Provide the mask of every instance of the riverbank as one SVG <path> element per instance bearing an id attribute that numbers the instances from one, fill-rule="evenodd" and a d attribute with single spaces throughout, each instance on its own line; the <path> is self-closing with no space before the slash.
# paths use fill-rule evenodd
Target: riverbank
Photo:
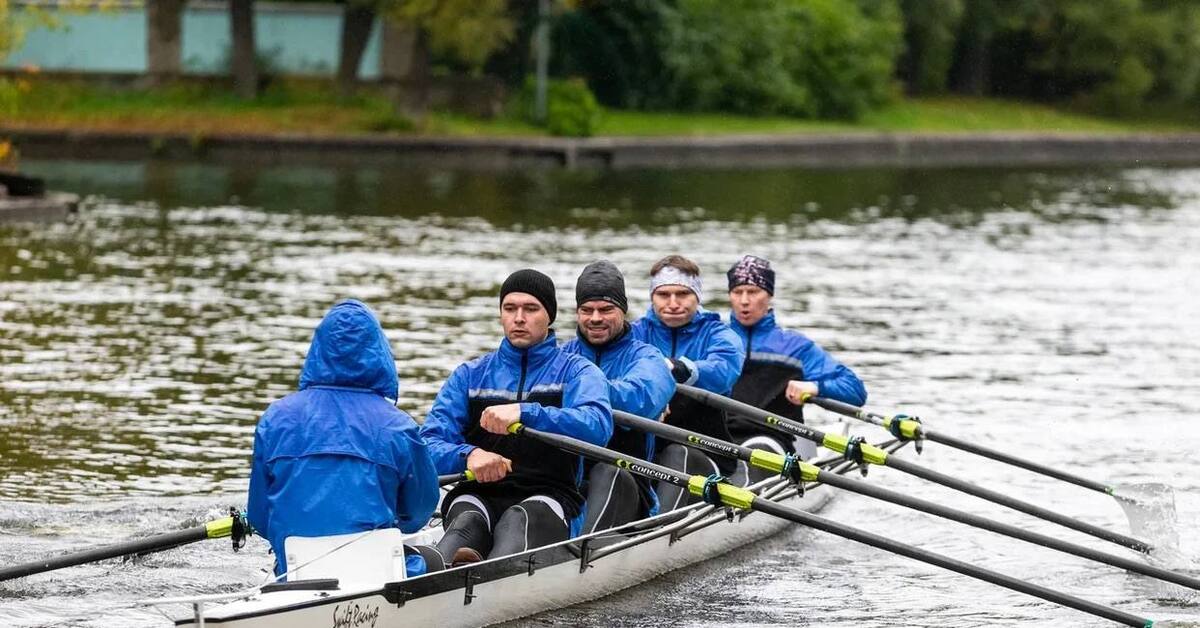
<path id="1" fill-rule="evenodd" d="M 997 100 L 953 98 L 902 100 L 853 122 L 662 112 L 604 111 L 596 138 L 556 138 L 512 115 L 486 119 L 434 111 L 415 121 L 398 114 L 385 99 L 369 91 L 350 98 L 339 98 L 326 83 L 290 82 L 272 86 L 257 100 L 245 103 L 221 89 L 192 84 L 149 90 L 107 89 L 100 86 L 36 80 L 22 99 L 21 109 L 0 122 L 0 137 L 11 138 L 28 158 L 239 160 L 272 163 L 389 163 L 504 168 L 531 166 L 580 168 L 778 166 L 835 167 L 874 166 L 902 167 L 1120 163 L 1200 163 L 1200 125 L 1178 115 L 1162 114 L 1132 120 L 1105 118 L 1036 104 Z"/>

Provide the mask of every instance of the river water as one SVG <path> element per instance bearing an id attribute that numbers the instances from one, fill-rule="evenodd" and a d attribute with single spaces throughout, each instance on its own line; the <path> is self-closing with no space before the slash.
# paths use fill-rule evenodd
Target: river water
<path id="1" fill-rule="evenodd" d="M 293 391 L 312 328 L 334 300 L 354 296 L 372 304 L 387 331 L 402 377 L 401 406 L 420 418 L 453 365 L 493 348 L 500 337 L 495 294 L 507 272 L 537 266 L 557 280 L 560 304 L 572 304 L 574 277 L 587 261 L 607 256 L 627 272 L 632 314 L 645 312 L 647 267 L 662 254 L 682 251 L 702 264 L 709 308 L 726 312 L 723 271 L 743 252 L 772 258 L 778 273 L 776 305 L 782 324 L 804 330 L 864 377 L 873 409 L 918 414 L 931 426 L 1113 483 L 1166 482 L 1175 488 L 1182 546 L 1170 563 L 1198 575 L 1200 483 L 1194 467 L 1200 438 L 1200 169 L 524 172 L 518 173 L 223 166 L 192 164 L 40 161 L 27 166 L 62 187 L 91 195 L 84 211 L 68 224 L 0 225 L 0 565 L 197 524 L 244 502 L 253 426 L 267 402 Z M 526 620 L 549 625 L 682 626 L 926 626 L 1107 625 L 1083 614 L 809 530 L 798 530 L 599 601 Z M 256 538 L 238 555 L 223 540 L 200 543 L 125 564 L 109 561 L 0 584 L 0 626 L 163 625 L 166 618 L 136 600 L 236 590 L 259 583 L 272 561 Z M 855 496 L 842 496 L 823 512 L 832 518 L 1152 618 L 1199 622 L 1198 597 L 1123 572 Z M 1123 532 L 1129 527 L 1114 499 L 929 444 L 919 462 Z M 875 469 L 870 480 L 1101 549 L 1125 550 L 887 470 Z M 564 310 L 558 336 L 573 333 Z"/>

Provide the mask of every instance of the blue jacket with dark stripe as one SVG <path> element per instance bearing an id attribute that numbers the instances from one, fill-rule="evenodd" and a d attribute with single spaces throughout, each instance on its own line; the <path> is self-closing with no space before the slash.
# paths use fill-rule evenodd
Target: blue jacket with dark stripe
<path id="1" fill-rule="evenodd" d="M 791 380 L 805 380 L 817 383 L 821 396 L 860 406 L 866 402 L 867 394 L 864 384 L 852 370 L 842 364 L 816 343 L 802 333 L 783 329 L 777 326 L 774 311 L 770 310 L 760 321 L 749 327 L 743 326 L 731 313 L 730 326 L 748 348 L 741 375 L 733 389 L 734 398 L 772 413 L 802 421 L 802 407 L 791 404 L 785 397 L 787 383 Z M 770 429 L 754 421 L 736 416 L 731 418 L 731 429 L 743 438 L 752 433 L 772 433 Z"/>
<path id="2" fill-rule="evenodd" d="M 483 410 L 492 405 L 521 403 L 521 423 L 540 431 L 560 434 L 601 446 L 608 443 L 613 429 L 607 382 L 601 370 L 580 356 L 568 354 L 559 349 L 552 331 L 544 342 L 520 350 L 504 338 L 498 350 L 458 366 L 443 385 L 421 429 L 439 474 L 464 472 L 468 454 L 477 447 L 512 459 L 513 469 L 502 481 L 486 483 L 461 483 L 455 491 L 520 499 L 542 493 L 561 502 L 568 520 L 578 516 L 584 500 L 578 489 L 582 474 L 581 458 L 527 437 L 490 434 L 478 425 Z"/>
<path id="3" fill-rule="evenodd" d="M 659 319 L 652 306 L 644 317 L 631 324 L 631 332 L 634 337 L 655 347 L 665 356 L 686 362 L 693 376 L 684 383 L 722 395 L 729 395 L 740 373 L 744 355 L 743 343 L 718 314 L 700 309 L 687 324 L 675 328 L 669 327 Z M 677 392 L 669 403 L 670 412 L 664 422 L 726 441 L 732 440 L 726 424 L 725 413 L 696 401 Z M 714 460 L 724 474 L 729 475 L 737 468 L 733 460 L 713 456 Z"/>
<path id="4" fill-rule="evenodd" d="M 655 348 L 632 337 L 628 326 L 618 338 L 601 347 L 594 346 L 579 336 L 563 345 L 562 350 L 568 353 L 578 355 L 597 365 L 608 379 L 608 394 L 613 409 L 656 420 L 662 413 L 675 391 L 675 383 L 661 353 Z M 614 429 L 613 435 L 608 444 L 609 448 L 646 460 L 653 459 L 654 435 L 617 425 Z M 649 515 L 657 514 L 658 501 L 648 480 L 636 477 L 643 501 L 643 511 Z"/>

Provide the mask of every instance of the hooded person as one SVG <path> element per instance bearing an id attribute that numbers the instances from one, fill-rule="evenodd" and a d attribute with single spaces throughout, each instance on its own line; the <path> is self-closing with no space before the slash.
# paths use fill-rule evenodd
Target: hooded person
<path id="1" fill-rule="evenodd" d="M 553 280 L 534 269 L 514 271 L 503 283 L 500 292 L 500 320 L 505 333 L 498 349 L 458 366 L 443 385 L 421 429 L 440 474 L 452 474 L 470 470 L 476 481 L 459 483 L 443 500 L 441 508 L 445 533 L 436 547 L 446 565 L 456 565 L 514 553 L 568 539 L 580 527 L 584 500 L 580 490 L 583 465 L 580 457 L 535 440 L 508 435 L 508 428 L 517 421 L 536 430 L 558 434 L 599 445 L 607 444 L 613 429 L 606 381 L 602 372 L 584 358 L 559 350 L 551 326 L 558 310 Z"/>
<path id="2" fill-rule="evenodd" d="M 660 351 L 634 338 L 626 319 L 628 308 L 623 275 L 615 265 L 603 259 L 585 266 L 576 283 L 576 337 L 561 347 L 564 352 L 580 356 L 597 365 L 607 378 L 608 394 L 612 408 L 642 417 L 656 419 L 662 414 L 675 390 L 675 382 Z M 583 533 L 606 529 L 657 514 L 658 502 L 650 480 L 607 464 L 588 463 L 586 474 L 586 514 L 583 526 Z M 652 459 L 654 451 L 654 436 L 625 426 L 616 426 L 607 447 L 642 459 Z"/>
<path id="3" fill-rule="evenodd" d="M 858 406 L 865 404 L 867 394 L 864 384 L 855 373 L 802 333 L 781 328 L 777 325 L 772 303 L 775 290 L 775 272 L 768 260 L 746 254 L 727 271 L 729 295 L 732 307 L 730 326 L 746 346 L 747 358 L 731 395 L 735 399 L 777 415 L 803 422 L 802 404 L 807 397 L 819 395 Z M 746 446 L 768 449 L 781 453 L 795 451 L 791 436 L 748 418 L 732 415 L 729 422 L 731 434 Z M 751 470 L 751 479 L 761 475 Z"/>
<path id="4" fill-rule="evenodd" d="M 247 517 L 256 532 L 268 540 L 277 558 L 276 575 L 288 571 L 284 543 L 288 537 L 320 537 L 395 527 L 406 533 L 416 532 L 427 523 L 439 496 L 437 474 L 414 419 L 393 405 L 398 395 L 398 378 L 391 348 L 372 310 L 357 300 L 345 300 L 332 307 L 315 330 L 299 381 L 299 390 L 272 403 L 259 420 L 255 432 L 249 490 Z"/>
<path id="5" fill-rule="evenodd" d="M 740 373 L 744 355 L 742 342 L 717 314 L 702 308 L 703 292 L 699 268 L 693 261 L 678 255 L 670 255 L 656 262 L 651 269 L 651 306 L 646 315 L 630 326 L 634 337 L 655 347 L 664 355 L 676 382 L 694 386 L 721 395 L 728 395 Z M 732 440 L 726 422 L 725 413 L 676 392 L 669 402 L 666 423 L 726 441 Z M 730 476 L 739 470 L 737 460 L 688 449 L 682 445 L 658 441 L 657 462 L 692 475 L 708 475 L 714 473 Z M 665 482 L 659 482 L 655 488 L 664 512 L 698 500 L 684 490 Z"/>

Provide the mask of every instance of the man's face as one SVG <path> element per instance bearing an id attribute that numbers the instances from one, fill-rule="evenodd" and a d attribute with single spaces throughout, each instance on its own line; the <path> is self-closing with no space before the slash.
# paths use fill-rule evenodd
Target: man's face
<path id="1" fill-rule="evenodd" d="M 673 285 L 664 285 L 656 289 L 652 294 L 652 305 L 657 316 L 667 326 L 673 328 L 684 326 L 691 321 L 699 308 L 699 301 L 695 293 L 683 286 Z"/>
<path id="2" fill-rule="evenodd" d="M 738 286 L 729 292 L 730 299 L 734 314 L 739 323 L 748 327 L 757 323 L 767 314 L 771 305 L 771 295 L 765 290 L 756 286 L 746 284 Z"/>
<path id="3" fill-rule="evenodd" d="M 506 338 L 515 347 L 523 349 L 543 341 L 547 336 L 549 324 L 549 314 L 536 298 L 526 293 L 513 292 L 505 296 L 501 304 L 501 320 Z"/>
<path id="4" fill-rule="evenodd" d="M 604 300 L 593 300 L 582 303 L 577 309 L 577 323 L 580 331 L 591 345 L 602 345 L 607 343 L 617 336 L 623 329 L 625 321 L 625 314 L 620 308 Z"/>

